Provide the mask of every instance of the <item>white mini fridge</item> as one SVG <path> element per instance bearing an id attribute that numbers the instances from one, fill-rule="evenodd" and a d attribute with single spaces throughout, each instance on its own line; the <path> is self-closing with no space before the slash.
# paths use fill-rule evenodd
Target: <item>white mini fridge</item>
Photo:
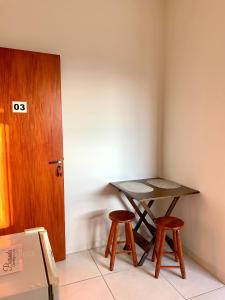
<path id="1" fill-rule="evenodd" d="M 0 236 L 0 300 L 59 300 L 59 279 L 57 275 L 56 266 L 49 241 L 47 231 L 43 229 L 32 229 L 21 233 L 3 236 Z"/>

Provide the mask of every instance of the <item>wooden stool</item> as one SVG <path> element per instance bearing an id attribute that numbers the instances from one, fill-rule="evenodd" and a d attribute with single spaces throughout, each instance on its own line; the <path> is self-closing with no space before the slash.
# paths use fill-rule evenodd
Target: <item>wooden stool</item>
<path id="1" fill-rule="evenodd" d="M 110 212 L 109 217 L 112 221 L 112 223 L 110 231 L 106 248 L 105 253 L 105 257 L 108 257 L 109 253 L 111 255 L 110 266 L 110 271 L 112 271 L 114 267 L 116 253 L 127 253 L 129 254 L 132 253 L 133 263 L 134 266 L 137 266 L 137 258 L 134 239 L 132 226 L 131 223 L 134 220 L 135 216 L 133 212 L 122 210 L 117 210 L 117 211 Z M 120 223 L 124 223 L 125 227 L 126 241 L 117 241 L 118 237 L 119 222 Z M 125 250 L 117 251 L 117 244 L 119 243 L 126 243 L 126 245 Z M 110 253 L 110 248 L 112 244 L 112 250 Z"/>
<path id="2" fill-rule="evenodd" d="M 184 222 L 180 219 L 175 217 L 170 216 L 166 216 L 164 217 L 160 217 L 154 220 L 155 223 L 157 227 L 156 240 L 155 246 L 153 251 L 152 260 L 154 262 L 156 257 L 157 261 L 155 271 L 155 277 L 158 278 L 160 272 L 160 268 L 180 268 L 182 277 L 184 280 L 186 277 L 185 268 L 183 254 L 182 245 L 180 235 L 180 229 L 184 226 Z M 170 252 L 164 252 L 164 247 L 166 235 L 166 231 L 167 231 L 170 230 L 173 232 L 174 251 Z M 177 266 L 162 266 L 161 263 L 162 258 L 164 253 L 167 254 L 174 254 L 175 258 L 175 261 L 179 261 L 179 265 Z"/>

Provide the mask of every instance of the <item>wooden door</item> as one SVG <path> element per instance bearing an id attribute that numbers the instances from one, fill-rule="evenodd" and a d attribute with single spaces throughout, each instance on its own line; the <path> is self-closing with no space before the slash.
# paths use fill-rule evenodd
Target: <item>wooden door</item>
<path id="1" fill-rule="evenodd" d="M 47 228 L 54 255 L 56 260 L 61 260 L 65 258 L 65 233 L 64 210 L 64 185 L 62 163 L 49 163 L 63 159 L 62 127 L 61 106 L 60 73 L 60 57 L 56 55 L 39 53 L 12 49 L 0 48 L 0 162 L 1 166 L 0 177 L 0 235 L 24 231 L 24 229 L 42 226 Z M 20 103 L 13 109 L 21 109 L 21 113 L 13 111 L 12 103 L 14 100 Z M 27 113 L 23 112 L 24 104 L 20 102 L 27 102 Z"/>

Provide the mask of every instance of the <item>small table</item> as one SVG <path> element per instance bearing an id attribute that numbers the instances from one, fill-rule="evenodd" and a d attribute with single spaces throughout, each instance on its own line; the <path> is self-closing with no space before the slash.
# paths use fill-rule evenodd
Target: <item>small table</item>
<path id="1" fill-rule="evenodd" d="M 156 236 L 156 228 L 145 219 L 148 214 L 154 224 L 154 219 L 156 218 L 151 210 L 153 203 L 157 200 L 164 198 L 172 198 L 172 201 L 167 210 L 164 216 L 169 216 L 172 212 L 181 196 L 190 195 L 199 193 L 199 191 L 162 178 L 149 178 L 145 179 L 131 180 L 127 181 L 111 182 L 110 184 L 125 195 L 128 200 L 136 212 L 139 218 L 133 230 L 134 234 L 135 242 L 145 251 L 137 265 L 142 266 L 150 251 L 154 244 Z M 152 235 L 151 241 L 146 240 L 138 231 L 142 223 L 146 226 L 148 230 Z M 172 250 L 174 249 L 173 240 L 167 236 L 166 240 Z M 137 203 L 138 201 L 144 209 L 142 213 L 138 206 Z"/>

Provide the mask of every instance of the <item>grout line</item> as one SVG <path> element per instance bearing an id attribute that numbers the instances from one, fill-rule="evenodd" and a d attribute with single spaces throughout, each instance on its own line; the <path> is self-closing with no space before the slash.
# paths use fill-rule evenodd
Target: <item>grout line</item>
<path id="1" fill-rule="evenodd" d="M 185 295 L 182 295 L 180 291 L 168 280 L 167 279 L 163 274 L 160 274 L 164 279 L 168 284 L 169 282 L 169 285 L 173 287 L 176 292 L 184 299 L 187 299 L 183 296 Z"/>
<path id="2" fill-rule="evenodd" d="M 103 277 L 111 276 L 111 275 L 115 274 L 129 272 L 133 270 L 131 269 L 122 269 L 124 270 L 114 271 L 113 271 L 109 273 L 103 274 Z M 138 266 L 137 268 L 139 268 Z"/>
<path id="3" fill-rule="evenodd" d="M 95 260 L 93 256 L 92 255 L 90 250 L 88 250 L 89 254 L 91 257 L 98 270 L 99 271 L 101 276 L 103 276 L 103 275 Z"/>
<path id="4" fill-rule="evenodd" d="M 171 283 L 163 274 L 161 274 L 166 281 L 180 294 L 183 298 L 187 300 L 191 300 L 196 298 L 202 295 L 208 294 L 215 291 L 220 289 L 225 288 L 225 286 L 224 286 L 217 288 L 214 289 L 203 293 L 201 293 L 197 295 L 193 296 L 189 298 L 185 298 L 185 296 L 180 293 L 179 290 L 177 290 L 176 286 Z"/>
<path id="5" fill-rule="evenodd" d="M 71 285 L 85 281 L 93 279 L 100 277 L 101 277 L 101 273 L 100 275 L 88 278 L 76 281 L 61 285 L 59 286 L 62 287 L 63 287 Z"/>
<path id="6" fill-rule="evenodd" d="M 225 287 L 223 286 L 224 287 L 217 288 L 207 292 L 202 293 L 193 297 L 187 299 L 187 300 L 191 300 L 196 298 L 202 295 L 210 294 L 211 293 L 221 289 L 224 289 Z"/>
<path id="7" fill-rule="evenodd" d="M 92 255 L 90 250 L 88 250 L 89 253 L 91 257 L 99 271 L 101 275 L 101 276 L 105 283 L 108 289 L 114 300 L 115 300 L 115 298 L 112 292 L 112 291 L 106 281 L 101 271 Z"/>
<path id="8" fill-rule="evenodd" d="M 111 289 L 105 279 L 103 275 L 102 277 L 110 292 L 114 300 L 115 300 L 114 294 L 113 294 Z"/>

